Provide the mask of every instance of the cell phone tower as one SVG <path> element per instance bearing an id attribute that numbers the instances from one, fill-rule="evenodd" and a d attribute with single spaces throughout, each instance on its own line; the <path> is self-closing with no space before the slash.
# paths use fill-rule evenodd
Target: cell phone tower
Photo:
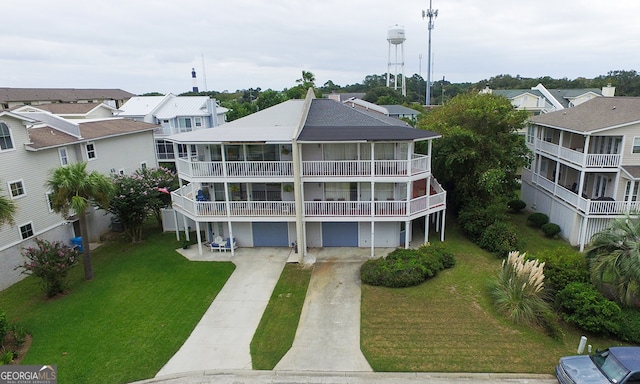
<path id="1" fill-rule="evenodd" d="M 423 19 L 428 17 L 428 44 L 427 67 L 427 76 L 426 87 L 425 104 L 430 106 L 431 92 L 431 36 L 431 32 L 434 27 L 434 20 L 438 15 L 438 10 L 432 9 L 432 0 L 429 0 L 430 7 L 427 11 L 423 10 L 422 15 Z"/>
<path id="2" fill-rule="evenodd" d="M 399 85 L 398 76 L 398 65 L 400 68 L 402 79 L 401 91 L 403 96 L 406 96 L 406 81 L 404 71 L 404 41 L 406 40 L 404 28 L 396 24 L 396 25 L 388 29 L 387 40 L 389 44 L 388 53 L 388 65 L 386 86 L 390 88 L 391 66 L 394 65 L 394 89 L 397 90 Z M 395 61 L 392 63 L 391 50 L 392 44 L 395 48 Z M 400 47 L 401 53 L 400 61 L 398 61 L 398 47 Z"/>

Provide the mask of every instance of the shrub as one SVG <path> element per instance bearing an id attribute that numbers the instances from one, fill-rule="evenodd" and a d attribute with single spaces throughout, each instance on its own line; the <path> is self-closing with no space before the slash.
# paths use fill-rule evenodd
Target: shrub
<path id="1" fill-rule="evenodd" d="M 465 233 L 470 237 L 472 241 L 477 242 L 480 238 L 487 227 L 498 221 L 504 221 L 507 219 L 503 205 L 493 204 L 495 205 L 483 206 L 473 205 L 465 207 L 464 209 L 459 212 L 458 221 Z"/>
<path id="2" fill-rule="evenodd" d="M 361 282 L 371 285 L 390 287 L 405 287 L 418 285 L 427 279 L 436 275 L 441 270 L 453 266 L 455 263 L 453 256 L 440 247 L 428 246 L 423 246 L 416 250 L 410 249 L 397 249 L 390 253 L 384 258 L 374 260 L 370 260 L 364 263 L 361 269 Z"/>
<path id="3" fill-rule="evenodd" d="M 499 221 L 488 226 L 479 239 L 478 244 L 480 247 L 490 252 L 505 258 L 508 253 L 518 248 L 518 238 L 517 229 L 510 223 Z"/>
<path id="4" fill-rule="evenodd" d="M 618 334 L 619 330 L 619 325 L 617 320 L 620 315 L 621 311 L 620 307 L 614 302 L 607 299 L 592 285 L 588 283 L 573 282 L 569 284 L 556 295 L 563 312 L 563 317 L 566 321 L 576 325 L 586 331 L 605 335 Z"/>
<path id="5" fill-rule="evenodd" d="M 536 260 L 525 260 L 526 255 L 518 252 L 510 252 L 507 259 L 503 260 L 501 271 L 497 279 L 491 283 L 489 294 L 498 311 L 507 316 L 512 322 L 543 326 L 550 336 L 557 337 L 562 334 L 558 326 L 554 326 L 554 314 L 545 300 L 544 285 L 544 263 L 540 263 Z"/>
<path id="6" fill-rule="evenodd" d="M 7 320 L 6 315 L 4 312 L 0 312 L 0 345 L 1 347 L 3 343 L 6 336 L 10 329 L 10 325 L 8 321 Z"/>
<path id="7" fill-rule="evenodd" d="M 624 341 L 626 341 L 635 344 L 640 344 L 640 309 L 627 307 L 621 308 L 621 313 L 618 322 L 618 331 L 617 336 Z"/>
<path id="8" fill-rule="evenodd" d="M 546 237 L 552 238 L 562 231 L 561 230 L 560 226 L 554 223 L 547 223 L 541 226 L 542 233 L 543 232 L 544 233 Z"/>
<path id="9" fill-rule="evenodd" d="M 27 260 L 23 264 L 16 267 L 16 269 L 23 269 L 23 273 L 34 275 L 42 280 L 42 288 L 48 297 L 52 297 L 64 292 L 67 286 L 67 277 L 70 270 L 78 262 L 78 251 L 58 241 L 52 243 L 47 241 L 35 238 L 36 247 L 30 247 L 23 250 L 22 254 Z"/>
<path id="10" fill-rule="evenodd" d="M 562 289 L 569 283 L 574 282 L 588 283 L 590 279 L 588 260 L 583 254 L 570 248 L 555 248 L 551 249 L 547 249 L 535 255 L 536 258 L 545 263 L 544 271 L 545 275 L 545 282 L 547 289 L 558 291 Z"/>
<path id="11" fill-rule="evenodd" d="M 539 228 L 543 226 L 545 224 L 549 222 L 549 219 L 547 215 L 539 212 L 535 212 L 537 213 L 532 213 L 527 219 L 534 227 Z"/>
<path id="12" fill-rule="evenodd" d="M 507 207 L 514 213 L 518 213 L 526 207 L 526 203 L 524 201 L 520 200 L 516 199 L 518 200 L 512 200 L 507 203 Z"/>

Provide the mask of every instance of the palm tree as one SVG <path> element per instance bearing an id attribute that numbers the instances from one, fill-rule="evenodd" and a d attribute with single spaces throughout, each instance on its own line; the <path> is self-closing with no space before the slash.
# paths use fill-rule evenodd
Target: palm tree
<path id="1" fill-rule="evenodd" d="M 9 198 L 5 196 L 0 195 L 0 226 L 4 224 L 13 224 L 14 220 L 14 216 L 16 211 L 16 206 L 14 202 Z"/>
<path id="2" fill-rule="evenodd" d="M 587 252 L 593 281 L 600 287 L 606 283 L 611 285 L 616 300 L 625 305 L 630 305 L 637 299 L 640 292 L 640 219 L 628 217 L 613 220 L 608 228 L 592 236 L 592 248 Z"/>
<path id="3" fill-rule="evenodd" d="M 67 217 L 71 210 L 77 214 L 79 221 L 82 240 L 85 280 L 93 280 L 93 271 L 90 254 L 86 216 L 86 211 L 91 204 L 107 207 L 113 193 L 114 188 L 110 178 L 95 171 L 90 172 L 86 171 L 87 162 L 80 162 L 57 168 L 52 173 L 46 184 L 52 191 L 51 201 L 53 209 Z"/>

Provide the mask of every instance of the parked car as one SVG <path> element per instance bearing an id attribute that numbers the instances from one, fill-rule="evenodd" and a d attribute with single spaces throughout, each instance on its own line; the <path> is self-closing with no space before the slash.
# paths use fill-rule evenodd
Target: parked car
<path id="1" fill-rule="evenodd" d="M 613 347 L 590 355 L 582 355 L 562 357 L 556 367 L 556 375 L 560 384 L 589 384 L 612 383 L 620 384 L 629 383 L 640 383 L 640 347 Z"/>

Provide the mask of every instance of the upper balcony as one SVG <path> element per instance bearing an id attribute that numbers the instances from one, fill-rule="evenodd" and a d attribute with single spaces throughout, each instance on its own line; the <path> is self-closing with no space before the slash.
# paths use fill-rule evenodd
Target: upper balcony
<path id="1" fill-rule="evenodd" d="M 621 164 L 622 154 L 602 154 L 584 153 L 584 148 L 580 147 L 569 148 L 550 142 L 544 140 L 536 139 L 533 144 L 535 149 L 584 168 L 616 168 Z"/>
<path id="2" fill-rule="evenodd" d="M 616 216 L 639 211 L 640 209 L 640 202 L 636 201 L 626 201 L 604 200 L 604 201 L 585 198 L 559 184 L 557 184 L 543 176 L 533 173 L 527 169 L 523 169 L 522 174 L 522 179 L 531 183 L 545 190 L 557 198 L 573 206 L 586 215 L 603 215 Z"/>
<path id="3" fill-rule="evenodd" d="M 411 160 L 360 160 L 302 161 L 302 178 L 318 178 L 329 177 L 333 178 L 366 177 L 402 177 L 418 175 L 430 172 L 430 160 L 429 156 L 414 153 Z M 180 158 L 175 161 L 179 176 L 190 180 L 224 178 L 282 178 L 293 177 L 293 162 L 289 160 L 271 161 L 200 161 L 196 158 Z"/>

